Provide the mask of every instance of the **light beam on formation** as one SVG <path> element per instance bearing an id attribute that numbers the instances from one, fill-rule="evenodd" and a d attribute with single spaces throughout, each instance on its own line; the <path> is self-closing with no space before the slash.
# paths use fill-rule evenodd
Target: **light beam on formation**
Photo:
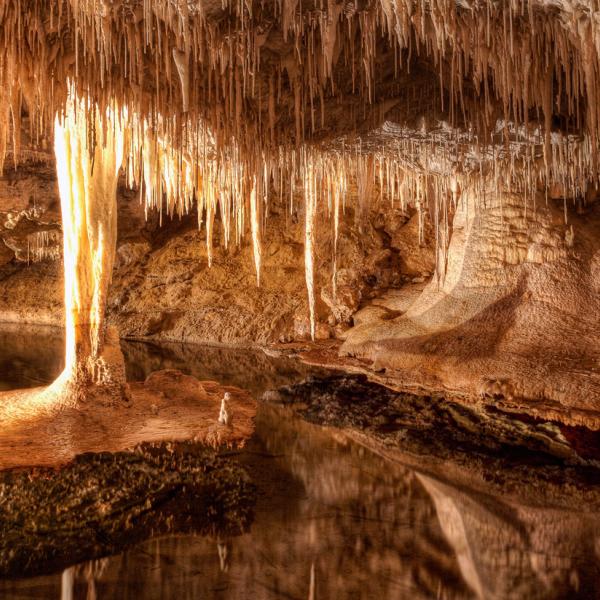
<path id="1" fill-rule="evenodd" d="M 127 118 L 113 107 L 102 111 L 87 98 L 79 98 L 72 85 L 68 101 L 62 114 L 56 116 L 54 143 L 62 215 L 64 270 L 64 293 L 66 345 L 64 380 L 76 388 L 94 384 L 108 384 L 111 377 L 110 368 L 102 356 L 105 333 L 105 313 L 108 286 L 111 278 L 116 248 L 117 220 L 116 195 L 119 171 L 123 160 L 124 140 L 122 124 Z M 94 127 L 95 143 L 89 130 L 90 120 Z"/>

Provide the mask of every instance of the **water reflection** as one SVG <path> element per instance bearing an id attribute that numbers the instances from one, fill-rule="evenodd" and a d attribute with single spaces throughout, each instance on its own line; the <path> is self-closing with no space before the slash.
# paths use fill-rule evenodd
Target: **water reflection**
<path id="1" fill-rule="evenodd" d="M 296 360 L 280 356 L 270 356 L 259 350 L 228 348 L 168 343 L 159 345 L 150 343 L 128 341 L 122 341 L 121 346 L 126 360 L 127 376 L 130 381 L 143 381 L 151 372 L 162 369 L 176 369 L 202 380 L 214 380 L 226 385 L 236 386 L 249 391 L 258 397 L 267 389 L 273 389 L 305 378 L 309 373 L 324 372 L 318 369 L 308 367 Z"/>
<path id="2" fill-rule="evenodd" d="M 70 567 L 64 570 L 61 577 L 61 587 L 60 600 L 76 600 L 77 597 L 81 597 L 81 592 L 85 591 L 85 596 L 86 600 L 98 600 L 96 582 L 102 578 L 109 562 L 107 558 L 88 562 L 83 564 Z"/>
<path id="3" fill-rule="evenodd" d="M 64 349 L 62 339 L 62 331 L 52 327 L 30 327 L 23 325 L 1 324 L 0 329 L 0 391 L 23 388 L 38 387 L 50 382 L 60 373 L 64 366 Z"/>
<path id="4" fill-rule="evenodd" d="M 61 598 L 69 581 L 73 600 L 90 597 L 91 589 L 98 599 L 273 598 L 441 598 L 522 599 L 597 598 L 599 591 L 600 514 L 584 511 L 555 496 L 549 506 L 527 505 L 510 489 L 502 499 L 454 486 L 376 455 L 336 433 L 295 420 L 280 408 L 263 406 L 259 414 L 257 439 L 240 457 L 259 485 L 260 497 L 252 530 L 239 538 L 213 540 L 197 536 L 177 536 L 152 540 L 103 561 L 101 570 L 84 563 L 75 572 L 25 581 L 0 583 L 4 598 Z"/>
<path id="5" fill-rule="evenodd" d="M 163 369 L 176 369 L 202 380 L 211 380 L 245 389 L 259 396 L 266 390 L 276 388 L 304 378 L 310 373 L 317 373 L 319 369 L 306 367 L 297 361 L 286 357 L 269 356 L 260 350 L 237 349 L 172 343 L 157 344 L 122 340 L 121 346 L 126 362 L 127 377 L 129 381 L 143 381 L 151 372 Z M 64 352 L 62 330 L 56 328 L 1 324 L 0 329 L 0 390 L 35 387 L 50 383 L 60 372 L 64 365 L 63 356 Z"/>
<path id="6" fill-rule="evenodd" d="M 460 484 L 452 479 L 454 471 L 440 464 L 438 472 L 419 470 L 365 449 L 338 431 L 320 428 L 296 419 L 283 408 L 263 405 L 258 412 L 256 437 L 239 458 L 260 488 L 255 521 L 248 534 L 230 539 L 210 539 L 202 536 L 182 535 L 146 541 L 117 556 L 67 569 L 64 573 L 15 582 L 0 582 L 0 596 L 13 599 L 79 598 L 155 600 L 204 598 L 243 599 L 432 598 L 455 599 L 591 599 L 600 597 L 600 486 L 591 485 L 581 497 L 565 483 L 563 494 L 556 484 L 545 494 L 542 478 L 535 478 L 535 492 L 512 486 L 509 473 L 500 473 L 489 489 L 474 464 L 471 487 L 463 469 Z M 223 379 L 223 369 L 230 369 L 228 382 L 244 386 L 244 376 L 255 391 L 281 376 L 289 384 L 290 372 L 278 373 L 278 363 L 267 358 L 253 367 L 234 352 L 192 349 L 180 355 L 167 348 L 164 363 L 158 346 L 147 351 L 137 344 L 127 355 L 130 372 L 141 375 L 160 366 L 178 367 L 182 360 L 192 374 Z M 555 469 L 555 480 L 561 479 L 561 472 Z M 194 371 L 203 368 L 215 375 Z"/>

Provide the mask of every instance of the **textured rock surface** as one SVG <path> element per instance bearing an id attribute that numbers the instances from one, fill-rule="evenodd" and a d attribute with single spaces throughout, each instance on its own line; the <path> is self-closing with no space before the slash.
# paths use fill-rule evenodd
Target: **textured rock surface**
<path id="1" fill-rule="evenodd" d="M 219 228 L 215 228 L 213 265 L 209 270 L 204 231 L 198 232 L 195 215 L 173 220 L 166 218 L 160 228 L 157 215 L 151 212 L 147 222 L 137 194 L 121 189 L 119 201 L 119 237 L 116 262 L 108 304 L 109 322 L 117 325 L 122 337 L 235 345 L 254 345 L 307 339 L 310 332 L 304 275 L 303 232 L 303 209 L 297 207 L 291 216 L 286 209 L 273 209 L 267 222 L 262 258 L 261 286 L 257 288 L 251 244 L 248 236 L 240 248 L 233 246 L 225 249 Z M 355 225 L 353 211 L 349 209 L 340 225 L 335 300 L 332 291 L 332 237 L 331 222 L 318 224 L 316 261 L 317 287 L 321 296 L 317 301 L 318 337 L 325 338 L 336 335 L 337 325 L 347 325 L 361 304 L 379 290 L 399 284 L 413 273 L 405 270 L 385 228 L 382 209 L 374 209 L 361 235 Z M 60 260 L 47 259 L 28 263 L 6 246 L 6 240 L 15 236 L 14 229 L 0 228 L 4 260 L 0 267 L 0 320 L 7 322 L 62 325 L 62 277 Z M 60 217 L 55 212 L 59 200 L 47 165 L 43 181 L 27 172 L 18 176 L 25 192 L 16 191 L 7 183 L 0 187 L 0 217 L 16 214 L 29 204 L 26 198 L 36 196 L 36 213 L 24 218 L 30 232 L 43 231 L 49 221 L 54 228 L 60 225 Z M 422 253 L 417 241 L 415 255 Z"/>
<path id="2" fill-rule="evenodd" d="M 365 438 L 390 447 L 396 447 L 413 456 L 422 458 L 422 466 L 433 466 L 436 462 L 451 459 L 454 465 L 472 469 L 492 470 L 512 461 L 511 477 L 525 481 L 528 477 L 544 479 L 545 493 L 561 494 L 559 487 L 545 471 L 529 473 L 529 458 L 540 464 L 562 467 L 561 475 L 582 493 L 586 490 L 587 480 L 596 480 L 600 463 L 600 433 L 551 421 L 536 420 L 524 415 L 514 416 L 484 407 L 465 407 L 458 403 L 434 396 L 419 396 L 404 392 L 397 392 L 368 381 L 366 376 L 337 375 L 310 377 L 302 382 L 266 392 L 263 399 L 280 404 L 289 405 L 308 421 L 364 434 Z M 594 503 L 599 506 L 600 498 L 592 495 Z M 536 495 L 537 491 L 527 490 L 528 495 Z"/>
<path id="3" fill-rule="evenodd" d="M 0 491 L 2 514 L 0 521 L 0 574 L 4 577 L 20 577 L 56 571 L 74 563 L 121 551 L 125 547 L 150 537 L 181 532 L 218 535 L 238 535 L 251 524 L 255 490 L 244 470 L 220 458 L 199 444 L 187 443 L 143 444 L 130 451 L 80 455 L 71 463 L 59 469 L 37 468 L 0 473 Z"/>
<path id="4" fill-rule="evenodd" d="M 600 257 L 600 204 L 593 204 L 584 215 L 569 215 L 569 226 L 565 226 L 562 207 L 539 199 L 536 209 L 524 207 L 522 198 L 504 196 L 501 201 L 479 211 L 469 201 L 462 202 L 454 218 L 454 226 L 447 257 L 446 276 L 439 283 L 434 279 L 402 315 L 391 319 L 376 313 L 348 332 L 342 353 L 372 360 L 375 372 L 385 370 L 386 376 L 425 387 L 490 398 L 514 410 L 527 406 L 528 412 L 549 416 L 562 414 L 569 422 L 600 425 L 597 412 L 600 408 L 600 274 L 598 268 Z"/>
<path id="5" fill-rule="evenodd" d="M 8 125 L 0 131 L 0 158 L 17 163 L 21 147 L 28 172 L 8 174 L 0 187 L 3 249 L 0 253 L 0 315 L 4 320 L 59 323 L 59 282 L 48 265 L 25 269 L 25 263 L 55 257 L 57 226 L 46 158 L 31 151 L 31 145 L 48 148 L 55 114 L 62 112 L 68 97 L 85 90 L 101 110 L 85 112 L 91 125 L 105 108 L 118 109 L 127 128 L 128 181 L 148 207 L 167 206 L 170 214 L 184 214 L 195 200 L 211 241 L 213 219 L 222 220 L 225 230 L 253 231 L 254 257 L 246 240 L 241 250 L 226 250 L 217 235 L 213 270 L 188 218 L 160 233 L 152 226 L 140 228 L 131 195 L 123 223 L 109 317 L 124 336 L 230 344 L 264 343 L 345 336 L 344 352 L 368 360 L 397 381 L 514 404 L 523 402 L 546 414 L 562 412 L 573 422 L 585 422 L 598 407 L 598 295 L 597 208 L 562 225 L 560 209 L 545 205 L 541 195 L 565 197 L 565 212 L 597 199 L 598 172 L 600 52 L 596 7 L 582 1 L 524 3 L 421 1 L 238 2 L 233 0 L 167 9 L 161 0 L 112 3 L 99 12 L 96 1 L 80 1 L 60 19 L 62 3 L 6 1 L 0 25 L 0 118 Z M 427 282 L 436 266 L 438 276 L 410 308 L 387 288 L 400 286 L 402 272 L 416 285 Z M 344 207 L 336 281 L 330 282 L 332 206 Z M 311 322 L 309 327 L 301 266 L 303 236 Z M 253 262 L 260 263 L 261 246 L 264 268 L 262 289 L 254 289 Z M 422 239 L 425 230 L 440 244 L 439 253 Z M 49 290 L 36 282 L 48 271 Z M 382 302 L 367 305 L 379 292 L 386 292 Z M 283 206 L 297 206 L 289 217 Z"/>
<path id="6" fill-rule="evenodd" d="M 478 211 L 464 201 L 455 215 L 444 280 L 427 283 L 434 268 L 434 249 L 419 245 L 415 219 L 397 212 L 393 220 L 374 210 L 361 235 L 350 211 L 343 220 L 339 239 L 335 299 L 331 283 L 332 236 L 329 224 L 320 225 L 317 248 L 318 336 L 346 338 L 342 352 L 373 361 L 373 369 L 398 382 L 469 396 L 484 396 L 518 410 L 525 406 L 543 415 L 562 415 L 570 422 L 592 423 L 600 401 L 598 329 L 600 310 L 599 203 L 591 203 L 580 215 L 569 209 L 569 227 L 564 224 L 563 208 L 558 200 L 525 209 L 520 197 L 504 196 L 502 203 Z M 190 342 L 243 345 L 266 344 L 307 339 L 309 327 L 302 254 L 302 213 L 274 212 L 269 219 L 263 257 L 262 286 L 257 289 L 250 243 L 226 250 L 216 238 L 213 266 L 208 268 L 205 243 L 192 216 L 159 225 L 155 214 L 146 221 L 135 194 L 120 192 L 120 237 L 109 303 L 109 319 L 124 337 Z M 0 267 L 0 316 L 3 321 L 62 324 L 60 261 L 23 262 L 5 246 L 12 259 Z M 35 232 L 57 221 L 49 177 L 20 184 L 36 197 L 36 216 L 22 217 Z M 0 200 L 5 222 L 25 206 L 23 195 L 4 186 Z M 14 229 L 4 229 L 0 235 L 14 237 Z"/>
<path id="7" fill-rule="evenodd" d="M 302 210 L 289 215 L 283 210 L 269 215 L 262 253 L 261 286 L 257 287 L 251 246 L 248 239 L 241 248 L 224 249 L 217 233 L 212 266 L 208 268 L 205 242 L 191 218 L 179 224 L 167 225 L 165 231 L 158 231 L 149 242 L 126 242 L 118 248 L 119 257 L 109 304 L 110 319 L 126 337 L 239 345 L 265 344 L 309 339 L 310 332 L 304 273 Z M 317 338 L 335 337 L 337 326 L 347 324 L 361 303 L 377 290 L 401 281 L 401 264 L 384 232 L 376 229 L 378 213 L 374 212 L 367 234 L 361 236 L 352 224 L 353 214 L 347 214 L 338 247 L 337 296 L 334 301 L 331 286 L 332 237 L 330 223 L 321 223 L 318 229 L 316 264 L 317 288 L 321 293 L 317 303 Z"/>

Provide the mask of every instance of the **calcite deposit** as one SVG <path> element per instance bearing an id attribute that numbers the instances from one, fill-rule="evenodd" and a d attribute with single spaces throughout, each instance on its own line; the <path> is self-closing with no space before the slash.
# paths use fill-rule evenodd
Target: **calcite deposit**
<path id="1" fill-rule="evenodd" d="M 67 369 L 59 384 L 71 400 L 91 385 L 112 396 L 126 396 L 121 370 L 103 357 L 106 324 L 115 324 L 123 337 L 262 346 L 295 341 L 344 340 L 339 353 L 396 386 L 414 386 L 560 419 L 599 428 L 598 234 L 600 41 L 597 6 L 581 0 L 449 2 L 444 0 L 204 1 L 7 0 L 0 10 L 0 158 L 5 169 L 0 192 L 0 307 L 3 320 L 67 325 Z M 60 196 L 46 172 L 56 162 Z M 61 298 L 59 256 L 65 273 Z"/>

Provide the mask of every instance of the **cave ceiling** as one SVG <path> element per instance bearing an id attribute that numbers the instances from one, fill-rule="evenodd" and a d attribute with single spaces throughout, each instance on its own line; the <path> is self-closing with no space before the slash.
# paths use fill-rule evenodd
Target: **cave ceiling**
<path id="1" fill-rule="evenodd" d="M 86 98 L 88 115 L 110 109 L 128 124 L 128 181 L 146 187 L 146 203 L 156 207 L 164 194 L 175 199 L 167 202 L 169 211 L 188 212 L 192 197 L 202 196 L 197 179 L 201 177 L 229 197 L 246 196 L 257 186 L 262 199 L 273 186 L 282 197 L 282 181 L 292 182 L 284 194 L 293 196 L 306 177 L 306 161 L 319 162 L 320 180 L 345 180 L 373 174 L 393 199 L 408 179 L 410 203 L 425 195 L 415 178 L 437 176 L 436 192 L 451 193 L 468 185 L 496 189 L 501 185 L 530 197 L 537 191 L 557 188 L 563 197 L 582 197 L 597 188 L 600 105 L 596 98 L 600 73 L 600 14 L 596 1 L 482 0 L 478 1 L 422 0 L 204 0 L 6 0 L 0 10 L 0 123 L 0 156 L 18 160 L 23 135 L 35 145 L 49 145 L 55 115 L 63 113 L 70 93 Z M 94 144 L 93 117 L 88 117 L 90 138 Z M 144 162 L 162 163 L 153 174 Z M 181 173 L 175 185 L 166 171 Z M 144 159 L 144 145 L 154 147 Z M 214 200 L 201 199 L 201 207 Z"/>

